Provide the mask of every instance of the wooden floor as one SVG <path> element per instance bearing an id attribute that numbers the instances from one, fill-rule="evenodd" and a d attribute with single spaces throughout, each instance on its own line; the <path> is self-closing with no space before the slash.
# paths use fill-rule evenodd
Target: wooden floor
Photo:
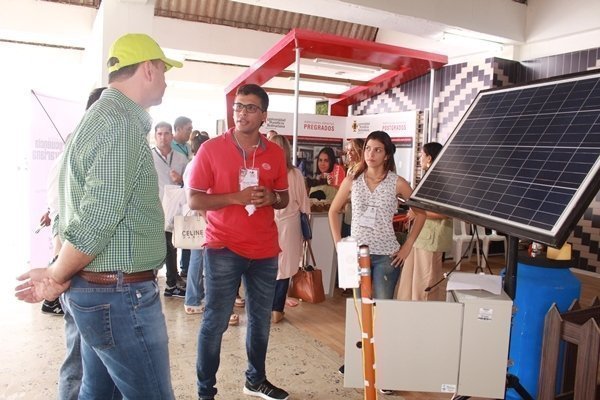
<path id="1" fill-rule="evenodd" d="M 297 308 L 286 307 L 285 317 L 287 321 L 308 335 L 330 347 L 339 354 L 343 356 L 344 348 L 345 324 L 345 307 L 346 299 L 340 289 L 336 289 L 334 296 L 319 304 L 302 303 Z M 582 281 L 582 292 L 580 301 L 583 306 L 591 305 L 594 297 L 600 295 L 600 278 L 590 274 L 580 274 L 575 274 Z M 448 394 L 407 392 L 396 392 L 407 400 L 448 399 Z M 491 256 L 489 262 L 493 274 L 498 274 L 504 267 L 504 256 Z M 461 272 L 473 272 L 477 264 L 465 261 L 461 267 Z M 448 261 L 443 265 L 446 271 L 453 267 L 452 261 Z"/>

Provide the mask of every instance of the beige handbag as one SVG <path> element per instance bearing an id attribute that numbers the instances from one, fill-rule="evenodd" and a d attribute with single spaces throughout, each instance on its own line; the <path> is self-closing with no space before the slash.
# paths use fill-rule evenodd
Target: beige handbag
<path id="1" fill-rule="evenodd" d="M 177 248 L 188 249 L 201 249 L 205 242 L 205 233 L 206 223 L 204 217 L 200 215 L 178 215 L 174 217 L 174 227 L 172 237 L 173 246 Z"/>

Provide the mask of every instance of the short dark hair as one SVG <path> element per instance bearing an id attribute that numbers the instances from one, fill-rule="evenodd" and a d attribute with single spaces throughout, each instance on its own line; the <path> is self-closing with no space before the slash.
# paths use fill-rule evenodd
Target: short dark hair
<path id="1" fill-rule="evenodd" d="M 432 161 L 435 160 L 438 155 L 442 149 L 443 146 L 440 143 L 436 142 L 430 142 L 428 143 L 423 145 L 423 151 L 426 155 L 431 157 Z"/>
<path id="2" fill-rule="evenodd" d="M 109 84 L 115 81 L 129 78 L 134 75 L 139 67 L 140 63 L 135 64 L 123 67 L 115 71 L 110 72 L 108 78 L 108 82 Z M 108 67 L 109 67 L 119 62 L 115 57 L 111 57 L 107 63 Z"/>
<path id="3" fill-rule="evenodd" d="M 102 93 L 107 87 L 99 87 L 101 88 L 96 88 L 91 91 L 89 95 L 85 109 L 88 110 L 100 97 Z"/>
<path id="4" fill-rule="evenodd" d="M 181 116 L 176 118 L 173 125 L 174 125 L 175 130 L 188 124 L 188 123 L 192 123 L 192 121 L 190 118 L 183 116 Z"/>
<path id="5" fill-rule="evenodd" d="M 155 133 L 160 128 L 164 127 L 168 128 L 171 133 L 173 132 L 172 126 L 168 122 L 162 121 L 160 122 L 158 122 L 155 126 Z"/>
<path id="6" fill-rule="evenodd" d="M 269 104 L 269 99 L 268 95 L 263 88 L 258 85 L 254 84 L 245 84 L 240 86 L 239 86 L 236 92 L 236 96 L 239 95 L 254 95 L 260 98 L 261 103 L 261 107 L 263 112 L 267 111 Z"/>
<path id="7" fill-rule="evenodd" d="M 138 63 L 134 64 L 123 67 L 115 71 L 110 72 L 108 78 L 108 82 L 109 84 L 115 81 L 129 78 L 134 75 L 138 68 L 142 64 L 147 61 L 145 61 Z M 120 62 L 116 57 L 110 57 L 107 63 L 107 66 L 110 67 Z M 162 63 L 164 62 L 161 60 L 157 59 L 155 60 L 150 60 L 153 64 Z"/>

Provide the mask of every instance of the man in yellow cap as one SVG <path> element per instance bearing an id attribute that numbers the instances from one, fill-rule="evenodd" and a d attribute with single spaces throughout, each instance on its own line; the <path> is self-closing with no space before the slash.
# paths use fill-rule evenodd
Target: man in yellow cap
<path id="1" fill-rule="evenodd" d="M 181 63 L 167 58 L 157 43 L 146 34 L 128 34 L 116 40 L 110 48 L 108 61 L 109 85 L 100 98 L 86 113 L 66 147 L 59 180 L 59 234 L 63 244 L 57 259 L 49 268 L 31 270 L 18 279 L 26 281 L 17 287 L 17 298 L 31 303 L 55 298 L 62 293 L 65 312 L 72 315 L 81 341 L 81 354 L 84 370 L 79 395 L 80 399 L 126 398 L 153 399 L 174 399 L 170 376 L 167 332 L 156 279 L 156 270 L 162 265 L 165 255 L 164 219 L 159 199 L 157 177 L 146 135 L 151 128 L 151 119 L 145 108 L 160 104 L 166 87 L 164 72 L 173 67 L 182 67 Z"/>

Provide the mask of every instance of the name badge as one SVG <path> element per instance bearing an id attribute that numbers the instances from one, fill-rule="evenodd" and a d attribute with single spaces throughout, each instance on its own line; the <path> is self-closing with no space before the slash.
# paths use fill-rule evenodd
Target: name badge
<path id="1" fill-rule="evenodd" d="M 239 178 L 240 190 L 243 190 L 249 187 L 258 186 L 259 182 L 259 170 L 256 168 L 240 168 Z"/>
<path id="2" fill-rule="evenodd" d="M 376 217 L 377 207 L 373 206 L 368 206 L 365 212 L 360 218 L 359 222 L 360 226 L 371 228 L 374 228 L 376 223 Z"/>

